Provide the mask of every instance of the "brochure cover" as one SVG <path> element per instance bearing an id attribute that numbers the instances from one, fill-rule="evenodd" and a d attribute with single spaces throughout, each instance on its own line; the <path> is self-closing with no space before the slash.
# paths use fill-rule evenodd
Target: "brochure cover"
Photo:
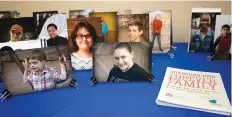
<path id="1" fill-rule="evenodd" d="M 174 107 L 190 109 L 201 111 L 209 112 L 213 113 L 226 115 L 230 115 L 232 109 L 222 81 L 221 76 L 219 73 L 215 73 L 196 71 L 180 69 L 168 67 L 165 74 L 162 85 L 159 92 L 156 102 L 159 105 Z"/>

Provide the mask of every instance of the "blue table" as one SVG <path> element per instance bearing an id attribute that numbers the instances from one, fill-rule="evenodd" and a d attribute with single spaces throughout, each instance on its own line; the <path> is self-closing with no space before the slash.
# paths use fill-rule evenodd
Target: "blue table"
<path id="1" fill-rule="evenodd" d="M 80 89 L 70 88 L 69 87 L 47 91 L 11 97 L 0 104 L 0 117 L 78 117 L 126 117 L 130 116 L 137 117 L 153 117 L 157 116 L 168 117 L 224 117 L 226 116 L 203 112 L 185 109 L 173 108 L 162 106 L 158 106 L 155 102 L 158 95 L 162 80 L 166 70 L 166 67 L 172 67 L 192 70 L 212 72 L 217 72 L 221 74 L 229 99 L 231 99 L 231 68 L 230 61 L 208 61 L 206 56 L 209 54 L 205 53 L 187 53 L 187 43 L 177 43 L 174 45 L 178 47 L 176 51 L 173 51 L 175 57 L 171 59 L 168 55 L 157 54 L 152 56 L 153 65 L 152 68 L 152 72 L 160 82 L 154 83 L 119 83 L 115 84 L 105 83 L 99 83 L 90 87 L 88 84 L 93 72 L 91 71 L 75 71 L 73 75 L 81 85 Z M 3 84 L 0 82 L 0 90 L 4 90 Z"/>

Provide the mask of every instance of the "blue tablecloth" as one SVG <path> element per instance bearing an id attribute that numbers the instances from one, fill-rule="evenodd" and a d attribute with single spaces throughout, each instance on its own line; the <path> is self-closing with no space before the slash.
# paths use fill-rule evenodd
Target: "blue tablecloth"
<path id="1" fill-rule="evenodd" d="M 185 109 L 173 108 L 162 106 L 158 106 L 155 102 L 167 67 L 172 67 L 191 70 L 211 72 L 217 72 L 221 74 L 227 94 L 231 100 L 231 61 L 218 61 L 220 60 L 210 61 L 207 60 L 207 53 L 187 53 L 187 43 L 176 43 L 177 50 L 173 52 L 175 56 L 174 58 L 170 58 L 167 54 L 157 54 L 152 56 L 153 65 L 152 68 L 152 73 L 159 82 L 153 83 L 118 83 L 114 84 L 106 83 L 99 83 L 90 87 L 88 84 L 93 73 L 92 71 L 74 71 L 73 75 L 81 86 L 79 90 L 69 87 L 34 93 L 11 97 L 0 104 L 0 117 L 79 117 L 126 117 L 130 116 L 137 117 L 153 117 L 157 116 L 168 117 L 225 117 L 221 115 Z M 0 90 L 4 90 L 3 84 L 0 82 Z"/>

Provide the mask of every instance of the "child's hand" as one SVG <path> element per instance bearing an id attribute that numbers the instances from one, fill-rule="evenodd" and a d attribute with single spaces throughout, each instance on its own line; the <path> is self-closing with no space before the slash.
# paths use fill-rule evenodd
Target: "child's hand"
<path id="1" fill-rule="evenodd" d="M 23 65 L 26 71 L 28 68 L 28 64 L 27 59 L 24 59 Z"/>
<path id="2" fill-rule="evenodd" d="M 59 58 L 60 63 L 65 63 L 66 61 L 66 57 L 63 55 L 60 57 Z"/>

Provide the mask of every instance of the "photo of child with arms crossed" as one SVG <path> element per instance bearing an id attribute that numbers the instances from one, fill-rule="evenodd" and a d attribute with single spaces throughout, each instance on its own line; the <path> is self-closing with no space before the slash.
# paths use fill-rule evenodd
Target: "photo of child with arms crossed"
<path id="1" fill-rule="evenodd" d="M 33 50 L 31 54 L 28 58 L 29 59 L 25 59 L 23 63 L 25 69 L 23 77 L 23 82 L 25 83 L 29 82 L 35 91 L 47 90 L 48 89 L 56 88 L 57 82 L 59 81 L 63 81 L 67 80 L 67 73 L 65 65 L 66 61 L 66 58 L 62 55 L 59 59 L 61 73 L 58 72 L 58 71 L 51 67 L 48 67 L 46 64 L 46 55 L 44 51 L 40 50 Z M 30 73 L 29 71 L 30 69 Z"/>

